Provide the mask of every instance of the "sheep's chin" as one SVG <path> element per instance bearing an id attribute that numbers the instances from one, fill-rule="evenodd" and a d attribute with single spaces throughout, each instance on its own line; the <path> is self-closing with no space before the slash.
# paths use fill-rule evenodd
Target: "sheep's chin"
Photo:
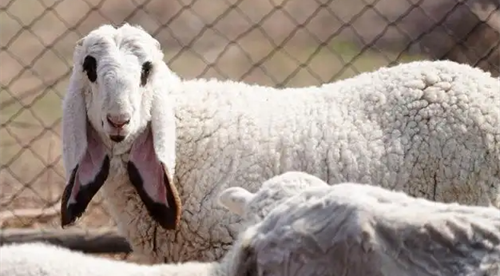
<path id="1" fill-rule="evenodd" d="M 113 128 L 108 126 L 104 126 L 104 132 L 105 134 L 113 144 L 118 143 L 120 143 L 128 139 L 131 135 L 131 130 L 127 127 L 126 127 L 119 129 Z"/>
<path id="2" fill-rule="evenodd" d="M 120 135 L 110 135 L 109 137 L 111 141 L 115 143 L 119 143 L 125 140 L 126 136 Z"/>

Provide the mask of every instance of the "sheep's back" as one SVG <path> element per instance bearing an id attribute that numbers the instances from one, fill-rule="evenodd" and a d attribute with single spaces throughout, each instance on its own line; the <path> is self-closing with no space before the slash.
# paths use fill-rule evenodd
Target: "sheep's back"
<path id="1" fill-rule="evenodd" d="M 250 233 L 242 243 L 242 250 L 247 251 L 247 259 L 265 275 L 291 275 L 291 271 L 303 275 L 365 275 L 369 276 L 382 275 L 445 275 L 456 276 L 475 275 L 481 271 L 486 275 L 498 275 L 500 271 L 500 211 L 493 208 L 462 206 L 455 204 L 444 204 L 411 198 L 403 194 L 356 185 L 348 188 L 344 184 L 327 188 L 316 188 L 295 197 L 276 208 L 259 224 L 248 231 Z M 252 267 L 245 263 L 244 267 Z"/>
<path id="2" fill-rule="evenodd" d="M 199 80 L 186 81 L 173 93 L 176 103 L 176 113 L 179 130 L 178 145 L 179 175 L 187 176 L 180 182 L 193 184 L 186 187 L 195 187 L 197 183 L 207 183 L 211 187 L 226 188 L 225 183 L 241 184 L 254 193 L 262 182 L 271 177 L 292 170 L 303 171 L 319 177 L 330 184 L 345 182 L 377 183 L 381 186 L 405 191 L 412 195 L 439 201 L 486 205 L 488 201 L 495 201 L 500 172 L 500 82 L 488 74 L 469 66 L 446 61 L 420 61 L 382 69 L 319 87 L 277 89 L 231 81 Z"/>

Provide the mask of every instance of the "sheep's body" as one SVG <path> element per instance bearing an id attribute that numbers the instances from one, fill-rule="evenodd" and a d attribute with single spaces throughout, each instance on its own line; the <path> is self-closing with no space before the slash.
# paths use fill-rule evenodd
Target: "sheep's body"
<path id="1" fill-rule="evenodd" d="M 331 186 L 319 184 L 301 191 L 283 193 L 283 186 L 278 183 L 284 179 L 307 179 L 312 177 L 291 171 L 263 184 L 262 188 L 255 194 L 239 192 L 228 196 L 234 204 L 224 205 L 234 212 L 243 211 L 245 217 L 255 217 L 256 211 L 267 210 L 257 215 L 263 219 L 245 230 L 238 240 L 240 257 L 235 265 L 239 275 L 255 276 L 259 275 L 278 276 L 292 275 L 341 276 L 439 276 L 500 276 L 500 210 L 494 208 L 442 203 L 411 197 L 401 192 L 391 191 L 380 187 L 353 183 L 343 183 Z"/>
<path id="2" fill-rule="evenodd" d="M 124 181 L 109 182 L 103 188 L 113 216 L 134 250 L 148 256 L 156 261 L 213 260 L 220 258 L 231 243 L 240 223 L 236 217 L 225 214 L 215 203 L 216 194 L 233 183 L 239 183 L 251 191 L 256 191 L 264 180 L 278 174 L 292 170 L 301 170 L 317 176 L 331 184 L 347 181 L 378 184 L 437 201 L 487 205 L 489 200 L 498 206 L 498 194 L 500 155 L 500 83 L 479 70 L 449 62 L 417 62 L 362 75 L 320 88 L 278 90 L 232 82 L 204 81 L 200 80 L 186 81 L 173 92 L 177 121 L 177 151 L 176 180 L 184 209 L 179 232 L 173 233 L 157 227 L 147 213 L 132 187 Z M 426 106 L 427 100 L 434 103 Z"/>
<path id="3" fill-rule="evenodd" d="M 381 69 L 345 80 L 317 87 L 278 89 L 229 81 L 205 80 L 181 80 L 165 66 L 162 60 L 155 60 L 151 88 L 146 84 L 134 97 L 156 91 L 154 100 L 143 95 L 146 107 L 135 107 L 143 113 L 149 108 L 146 104 L 152 102 L 167 114 L 172 106 L 175 118 L 155 130 L 173 133 L 168 137 L 158 138 L 160 145 L 170 149 L 170 155 L 161 150 L 159 155 L 168 168 L 182 203 L 182 214 L 177 231 L 163 229 L 151 216 L 138 194 L 136 184 L 144 186 L 144 182 L 130 183 L 126 162 L 132 141 L 138 134 L 133 132 L 121 143 L 113 146 L 109 176 L 103 187 L 110 213 L 135 252 L 141 254 L 153 262 L 174 262 L 186 260 L 211 261 L 219 259 L 233 242 L 242 221 L 235 215 L 229 215 L 217 206 L 217 194 L 237 182 L 250 191 L 256 191 L 265 180 L 288 171 L 303 171 L 316 176 L 330 184 L 345 182 L 375 183 L 383 187 L 404 191 L 411 195 L 444 202 L 456 201 L 464 204 L 500 206 L 499 190 L 500 174 L 500 81 L 479 69 L 447 61 L 421 61 Z M 125 93 L 106 86 L 105 69 L 98 68 L 101 84 L 71 84 L 68 95 L 85 95 L 89 119 L 94 129 L 101 130 L 101 121 L 97 95 L 117 96 Z M 84 47 L 92 47 L 92 39 L 100 43 L 114 36 L 120 41 L 142 37 L 133 49 L 141 59 L 148 55 L 157 59 L 162 56 L 156 47 L 144 42 L 152 40 L 145 32 L 128 25 L 116 30 L 104 27 L 84 42 Z M 78 161 L 69 146 L 64 151 L 68 177 Z M 83 121 L 78 126 L 64 117 L 67 136 L 77 132 L 77 128 L 85 126 Z M 137 131 L 144 131 L 146 120 L 160 121 L 147 112 L 148 116 L 133 120 L 141 123 Z M 137 60 L 131 53 L 112 48 L 113 55 L 125 56 L 129 62 Z M 127 72 L 117 59 L 115 77 Z M 76 89 L 100 86 L 102 91 L 92 88 L 94 95 Z M 65 144 L 73 139 L 72 148 L 80 148 L 76 138 L 63 138 Z M 105 144 L 112 143 L 102 129 L 99 133 Z M 80 70 L 81 66 L 74 70 L 74 79 L 82 80 Z M 127 71 L 140 72 L 138 65 Z M 150 198 L 165 192 L 147 194 Z M 77 63 L 84 59 L 75 54 Z M 75 195 L 68 202 L 79 200 Z M 132 83 L 139 85 L 139 78 Z M 175 121 L 175 136 L 172 129 Z M 140 89 L 133 86 L 130 91 Z"/>

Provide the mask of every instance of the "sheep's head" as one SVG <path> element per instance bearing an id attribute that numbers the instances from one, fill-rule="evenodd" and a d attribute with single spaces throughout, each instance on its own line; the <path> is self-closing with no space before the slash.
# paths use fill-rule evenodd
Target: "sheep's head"
<path id="1" fill-rule="evenodd" d="M 77 42 L 73 57 L 74 66 L 68 90 L 63 103 L 63 156 L 66 172 L 69 178 L 63 197 L 61 209 L 61 221 L 63 227 L 72 223 L 82 215 L 92 198 L 108 178 L 110 167 L 110 154 L 121 154 L 128 153 L 127 167 L 128 176 L 153 219 L 166 229 L 175 229 L 180 219 L 181 204 L 173 180 L 175 161 L 175 119 L 172 103 L 168 101 L 168 88 L 177 85 L 181 80 L 165 65 L 159 42 L 141 28 L 126 24 L 118 28 L 108 25 L 104 25 L 94 30 Z"/>
<path id="2" fill-rule="evenodd" d="M 303 172 L 291 171 L 271 178 L 264 182 L 257 192 L 253 193 L 241 187 L 231 187 L 224 190 L 220 193 L 218 198 L 219 204 L 227 209 L 231 212 L 244 218 L 247 223 L 256 223 L 261 221 L 277 206 L 305 190 L 317 187 L 329 187 L 326 183 L 317 177 Z"/>

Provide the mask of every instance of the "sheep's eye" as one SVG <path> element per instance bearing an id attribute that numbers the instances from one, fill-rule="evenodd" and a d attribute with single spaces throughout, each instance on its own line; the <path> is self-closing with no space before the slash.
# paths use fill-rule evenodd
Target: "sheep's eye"
<path id="1" fill-rule="evenodd" d="M 96 68 L 97 66 L 97 62 L 95 58 L 89 55 L 90 56 L 86 56 L 83 63 L 83 71 L 85 71 L 88 77 L 88 78 L 91 82 L 95 82 L 97 78 Z"/>
<path id="2" fill-rule="evenodd" d="M 142 67 L 141 76 L 141 86 L 145 86 L 147 82 L 150 72 L 152 68 L 152 64 L 150 61 L 146 61 L 148 62 L 143 63 Z"/>

